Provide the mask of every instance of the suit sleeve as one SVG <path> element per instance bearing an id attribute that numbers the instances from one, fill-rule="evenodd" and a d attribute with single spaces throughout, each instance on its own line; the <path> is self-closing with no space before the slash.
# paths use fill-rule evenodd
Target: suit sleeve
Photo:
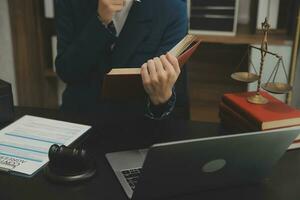
<path id="1" fill-rule="evenodd" d="M 170 50 L 187 34 L 188 20 L 187 15 L 187 11 L 186 2 L 177 0 L 175 4 L 174 9 L 178 12 L 171 12 L 171 16 L 167 16 L 167 19 L 171 19 L 168 23 L 164 32 L 162 41 L 156 54 L 156 56 L 160 56 L 167 53 Z M 173 89 L 172 96 L 166 103 L 162 105 L 156 106 L 151 103 L 150 99 L 148 99 L 147 109 L 146 110 L 146 114 L 149 118 L 157 120 L 161 120 L 167 118 L 171 114 L 174 109 L 176 102 L 176 93 L 174 87 Z"/>
<path id="2" fill-rule="evenodd" d="M 59 76 L 63 81 L 69 84 L 88 80 L 93 73 L 104 72 L 108 70 L 109 66 L 109 58 L 106 57 L 110 51 L 110 45 L 114 42 L 115 38 L 98 19 L 96 12 L 92 14 L 85 27 L 80 33 L 76 33 L 74 20 L 74 10 L 72 10 L 72 1 L 68 0 L 55 0 L 56 24 L 58 43 L 57 51 L 58 53 L 55 64 L 56 64 L 56 69 Z"/>
<path id="3" fill-rule="evenodd" d="M 173 10 L 176 10 L 176 12 L 171 12 L 169 16 L 166 16 L 169 20 L 163 34 L 162 41 L 160 45 L 156 54 L 156 56 L 160 56 L 167 53 L 169 51 L 180 41 L 186 36 L 188 29 L 187 7 L 185 2 L 180 0 L 177 0 L 174 6 Z"/>

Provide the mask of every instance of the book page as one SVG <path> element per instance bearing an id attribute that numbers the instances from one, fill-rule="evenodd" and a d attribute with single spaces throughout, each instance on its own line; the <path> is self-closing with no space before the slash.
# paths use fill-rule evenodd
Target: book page
<path id="1" fill-rule="evenodd" d="M 114 68 L 106 75 L 140 75 L 141 73 L 141 68 Z"/>
<path id="2" fill-rule="evenodd" d="M 186 36 L 174 47 L 169 51 L 173 56 L 178 57 L 185 51 L 189 48 L 191 44 L 197 40 L 197 36 L 193 35 L 188 35 Z"/>
<path id="3" fill-rule="evenodd" d="M 171 54 L 179 59 L 179 57 L 187 51 L 194 47 L 196 44 L 198 47 L 197 43 L 199 43 L 198 36 L 194 35 L 186 35 L 183 39 L 172 48 L 169 52 Z M 121 67 L 123 68 L 118 68 L 114 67 L 109 73 L 107 73 L 108 76 L 119 75 L 140 75 L 141 73 L 141 68 L 127 68 Z M 188 58 L 192 55 L 190 55 L 186 57 Z"/>
<path id="4" fill-rule="evenodd" d="M 48 152 L 51 145 L 55 144 L 68 146 L 81 136 L 92 127 L 88 126 L 53 120 L 37 117 L 29 116 L 25 116 L 20 119 L 0 131 L 0 168 L 5 171 L 11 171 L 23 174 L 28 176 L 32 175 L 48 162 Z"/>

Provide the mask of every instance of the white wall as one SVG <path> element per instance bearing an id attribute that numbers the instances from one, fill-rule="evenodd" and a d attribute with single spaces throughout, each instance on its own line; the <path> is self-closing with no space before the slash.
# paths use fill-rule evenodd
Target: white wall
<path id="1" fill-rule="evenodd" d="M 250 6 L 251 0 L 240 0 L 239 3 L 238 23 L 241 24 L 248 24 L 250 20 Z"/>
<path id="2" fill-rule="evenodd" d="M 14 100 L 15 105 L 17 105 L 17 96 L 16 89 L 15 72 L 13 56 L 13 51 L 11 34 L 10 23 L 8 5 L 7 0 L 0 0 L 0 79 L 4 80 L 11 83 L 12 84 Z"/>
<path id="3" fill-rule="evenodd" d="M 278 45 L 269 45 L 268 49 L 269 51 L 277 54 L 282 56 L 287 74 L 288 75 L 290 68 L 291 59 L 292 51 L 292 46 Z M 278 59 L 272 56 L 268 55 L 265 59 L 265 63 L 263 71 L 262 79 L 262 83 L 266 83 L 270 77 L 275 66 L 278 60 Z M 251 52 L 251 60 L 257 71 L 258 72 L 259 72 L 260 64 L 260 51 L 253 49 Z M 279 82 L 288 83 L 288 81 L 285 76 L 284 69 L 283 71 L 283 66 L 280 66 L 280 68 L 278 71 L 275 82 Z M 251 91 L 256 91 L 257 86 L 257 82 L 248 85 L 248 90 Z M 284 94 L 279 95 L 275 94 L 271 94 L 274 96 L 284 102 L 286 101 L 286 95 Z M 255 73 L 254 69 L 250 66 L 250 72 Z M 252 45 L 255 46 L 259 48 L 260 48 L 260 45 Z"/>

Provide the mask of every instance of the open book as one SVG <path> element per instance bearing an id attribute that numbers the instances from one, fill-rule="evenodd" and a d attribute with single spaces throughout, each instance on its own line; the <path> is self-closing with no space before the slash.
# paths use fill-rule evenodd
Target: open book
<path id="1" fill-rule="evenodd" d="M 128 101 L 139 100 L 145 97 L 145 93 L 143 87 L 141 77 L 141 71 L 140 67 L 138 68 L 113 68 L 106 76 L 103 83 L 102 97 L 109 100 L 124 101 Z M 199 40 L 197 36 L 193 35 L 187 35 L 175 46 L 169 51 L 173 56 L 177 57 L 180 67 L 183 67 L 184 65 L 197 49 L 201 41 Z"/>

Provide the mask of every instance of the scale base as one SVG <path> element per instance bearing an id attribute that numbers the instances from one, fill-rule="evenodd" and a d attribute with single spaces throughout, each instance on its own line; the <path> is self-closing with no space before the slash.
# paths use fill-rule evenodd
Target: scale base
<path id="1" fill-rule="evenodd" d="M 266 104 L 270 101 L 264 97 L 260 94 L 256 94 L 253 96 L 251 96 L 247 98 L 248 102 L 254 104 L 259 104 L 261 105 Z"/>

